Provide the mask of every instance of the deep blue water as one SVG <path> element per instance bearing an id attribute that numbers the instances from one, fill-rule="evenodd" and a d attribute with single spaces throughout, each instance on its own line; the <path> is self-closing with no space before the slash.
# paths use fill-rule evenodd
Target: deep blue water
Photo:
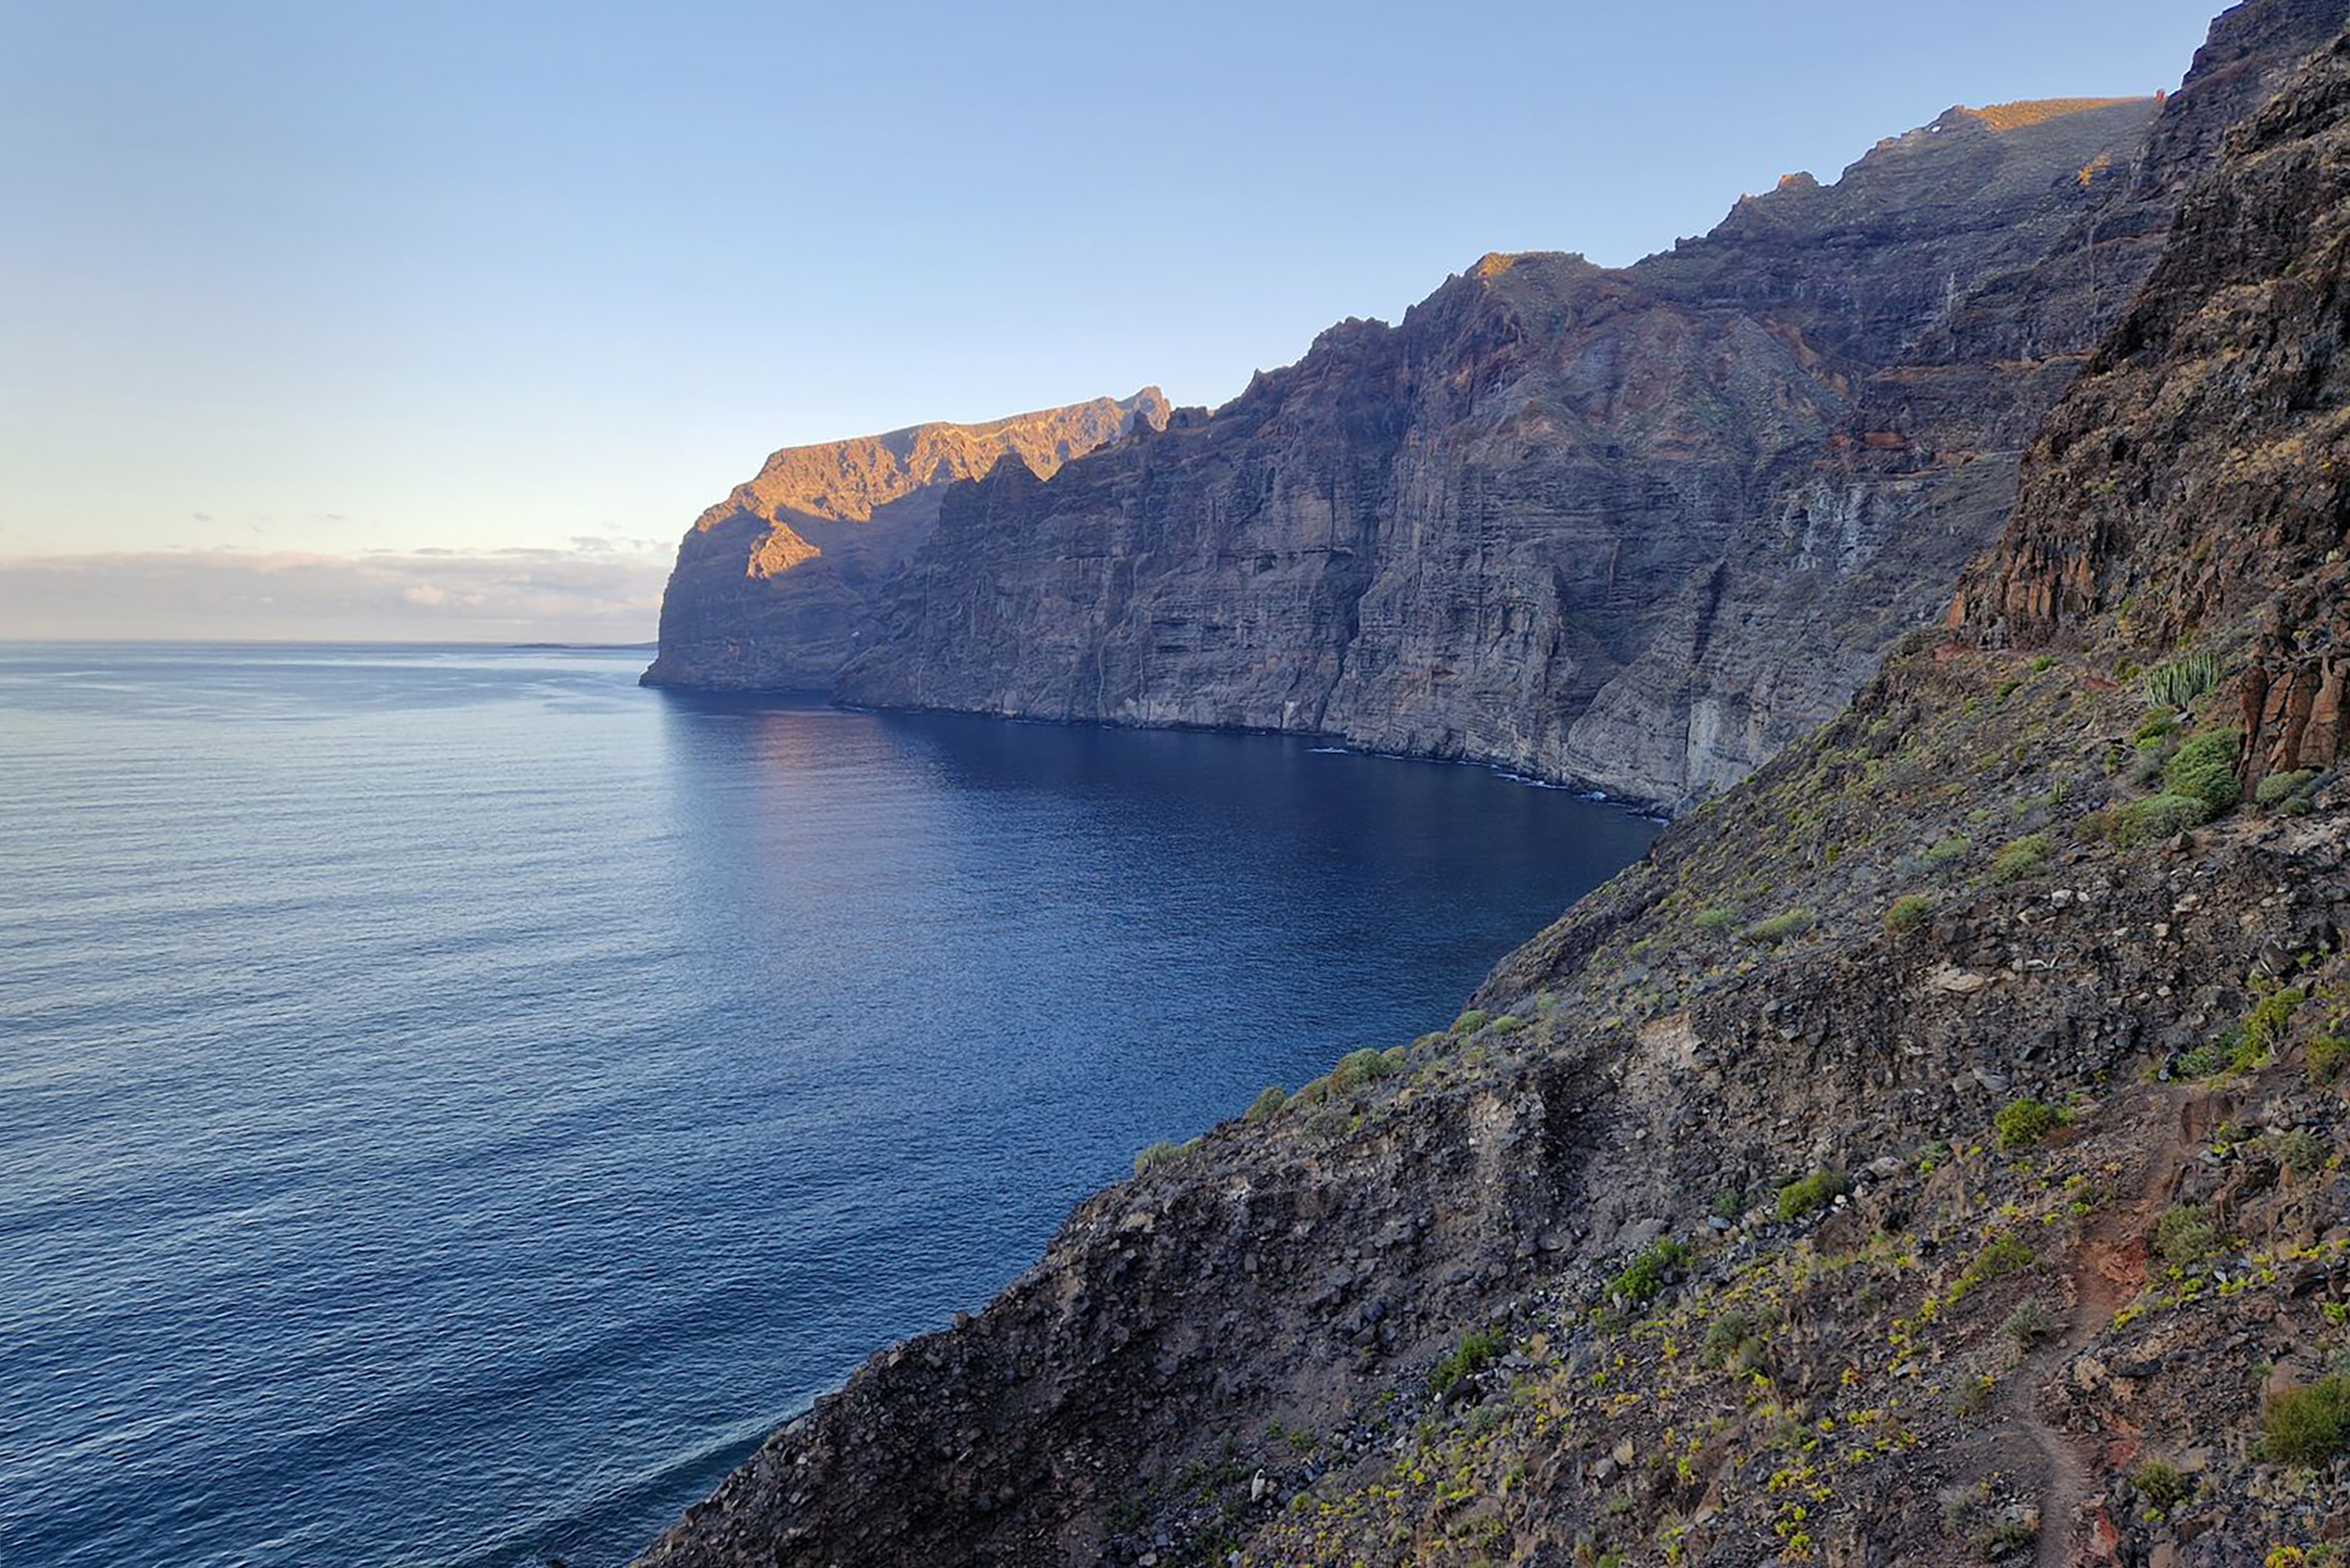
<path id="1" fill-rule="evenodd" d="M 880 1346 L 982 1302 L 1033 1258 L 1073 1201 L 1124 1172 L 1136 1147 L 1235 1114 L 1266 1082 L 1301 1083 L 1352 1046 L 1395 1043 L 1446 1021 L 1493 960 L 1644 848 L 1653 828 L 1631 815 L 1477 771 L 1333 754 L 1284 739 L 1092 730 L 698 700 L 637 690 L 641 654 L 610 651 L 0 645 L 0 1563 L 10 1567 L 623 1562 L 765 1433 Z"/>

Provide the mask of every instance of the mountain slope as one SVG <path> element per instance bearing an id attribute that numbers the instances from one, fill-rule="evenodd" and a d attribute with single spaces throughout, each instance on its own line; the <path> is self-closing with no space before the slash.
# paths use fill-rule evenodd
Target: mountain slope
<path id="1" fill-rule="evenodd" d="M 664 599 L 658 658 L 644 677 L 645 684 L 713 689 L 829 691 L 841 667 L 870 640 L 875 591 L 928 538 L 946 486 L 983 475 L 1008 456 L 1041 476 L 1134 428 L 1164 425 L 1168 405 L 1155 387 L 1124 400 L 1102 399 L 976 425 L 927 424 L 874 436 L 781 450 L 770 456 L 759 474 L 704 512 L 684 539 Z"/>
<path id="2" fill-rule="evenodd" d="M 975 1320 L 886 1352 L 776 1439 L 646 1555 L 647 1563 L 1514 1562 L 2312 1563 L 2350 1529 L 2350 1448 L 2321 1419 L 2350 1368 L 2350 793 L 2330 773 L 2275 774 L 2259 797 L 2225 804 L 2272 750 L 2232 768 L 2226 733 L 2291 676 L 2339 658 L 2349 513 L 2333 497 L 2350 374 L 2338 356 L 2350 222 L 2350 37 L 2330 45 L 2194 187 L 2160 269 L 2031 452 L 2019 515 L 1958 603 L 1955 633 L 1914 636 L 1843 716 L 1663 835 L 1652 854 L 1502 965 L 1454 1030 L 1342 1069 L 1080 1207 L 1043 1260 Z M 2340 743 L 2301 726 L 2286 761 L 2338 764 Z"/>

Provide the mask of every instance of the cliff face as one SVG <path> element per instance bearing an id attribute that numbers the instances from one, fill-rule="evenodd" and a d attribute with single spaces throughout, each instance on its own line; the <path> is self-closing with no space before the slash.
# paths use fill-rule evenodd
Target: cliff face
<path id="1" fill-rule="evenodd" d="M 1043 486 L 1017 475 L 949 502 L 947 526 L 892 590 L 887 633 L 842 679 L 848 700 L 1111 721 L 1310 730 L 1378 749 L 1482 759 L 1679 804 L 1731 782 L 1844 702 L 1894 635 L 1932 616 L 1960 562 L 1998 532 L 2013 496 L 2016 452 L 2152 260 L 2181 167 L 2209 152 L 2205 126 L 2240 109 L 2238 85 L 2279 69 L 2304 18 L 2221 28 L 2202 74 L 2169 103 L 2069 103 L 1959 112 L 1875 149 L 1832 188 L 1799 176 L 1740 206 L 1710 237 L 1615 274 L 1562 256 L 1491 257 L 1389 327 L 1350 322 L 1223 409 L 1079 463 Z"/>
<path id="2" fill-rule="evenodd" d="M 648 1564 L 1519 1563 L 2315 1564 L 2350 1531 L 2350 1431 L 2323 1418 L 2350 1390 L 2350 787 L 2304 772 L 2234 804 L 2281 734 L 2264 728 L 2230 773 L 2228 734 L 2247 717 L 2266 727 L 2282 675 L 2340 658 L 2350 375 L 2332 353 L 2350 206 L 2350 36 L 2311 62 L 2194 187 L 2160 268 L 2032 450 L 2013 527 L 1967 579 L 1951 633 L 1913 634 L 1844 714 L 1667 831 L 1650 855 L 1502 964 L 1453 1029 L 1340 1069 L 1080 1207 L 1042 1260 L 975 1320 L 884 1353 L 774 1440 L 644 1557 Z M 1384 335 L 1366 331 L 1330 360 L 1375 381 Z M 2303 725 L 2288 761 L 2335 755 Z"/>
<path id="3" fill-rule="evenodd" d="M 1169 410 L 1156 387 L 1123 400 L 1103 399 L 977 425 L 927 424 L 875 436 L 780 450 L 769 457 L 758 475 L 704 512 L 683 541 L 663 605 L 659 655 L 643 683 L 709 689 L 829 691 L 841 667 L 870 640 L 876 591 L 928 538 L 947 486 L 984 474 L 1007 457 L 1042 476 L 1135 428 L 1163 426 Z"/>
<path id="4" fill-rule="evenodd" d="M 2342 267 L 2350 222 L 2340 197 L 2350 168 L 2338 125 L 2337 76 L 2320 74 L 2255 117 L 2237 133 L 2229 180 L 2196 189 L 2180 211 L 2167 253 L 2079 387 L 2040 436 L 2026 503 L 1997 552 L 1969 573 L 1950 610 L 1951 624 L 1996 645 L 2116 641 L 2149 662 L 2190 640 L 2241 665 L 2234 691 L 2249 746 L 2248 784 L 2269 774 L 2336 767 L 2344 749 L 2343 688 L 2350 679 L 2350 564 L 2343 562 L 2350 482 L 2337 454 L 2349 418 L 2341 358 L 2350 303 Z"/>
<path id="5" fill-rule="evenodd" d="M 1725 787 L 1841 707 L 1898 633 L 1934 616 L 1959 565 L 1998 533 L 2012 506 L 2019 450 L 2152 266 L 2181 187 L 2214 156 L 2221 137 L 2339 21 L 2336 0 L 2295 0 L 2231 11 L 2171 100 L 2069 100 L 1958 111 L 1875 148 L 1830 187 L 1800 174 L 1739 205 L 1710 236 L 1615 273 L 1562 255 L 1489 256 L 1389 327 L 1349 320 L 1213 415 L 1201 410 L 1058 471 L 1056 442 L 1030 442 L 991 486 L 948 498 L 920 487 L 845 533 L 812 497 L 865 494 L 857 444 L 808 450 L 817 476 L 737 492 L 689 536 L 666 606 L 656 684 L 830 688 L 841 700 L 1106 722 L 1256 728 L 1323 735 L 1373 749 L 1486 761 L 1679 806 Z M 987 472 L 975 460 L 924 469 L 939 478 Z"/>
<path id="6" fill-rule="evenodd" d="M 1225 407 L 1095 456 L 1039 485 L 1014 471 L 948 499 L 941 530 L 891 590 L 887 634 L 843 676 L 845 699 L 1129 723 L 1240 726 L 1330 734 L 1371 748 L 1492 761 L 1676 802 L 1729 783 L 1841 705 L 1894 634 L 1931 615 L 1963 558 L 1997 534 L 2013 487 L 2014 455 L 2090 341 L 2099 291 L 2122 298 L 2152 254 L 2107 245 L 2101 277 L 2063 287 L 1998 359 L 1977 349 L 2004 280 L 2045 265 L 2091 211 L 2117 199 L 2156 112 L 2151 100 L 1961 111 L 1871 151 L 1831 189 L 1800 176 L 1740 206 L 1711 236 L 1626 271 L 1604 272 L 1567 255 L 1491 256 L 1390 327 L 1348 322 Z"/>

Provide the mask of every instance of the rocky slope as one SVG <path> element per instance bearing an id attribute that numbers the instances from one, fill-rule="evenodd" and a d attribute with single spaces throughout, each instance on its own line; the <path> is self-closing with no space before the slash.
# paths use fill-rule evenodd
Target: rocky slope
<path id="1" fill-rule="evenodd" d="M 1947 631 L 1913 634 L 1841 717 L 1661 836 L 1651 854 L 1502 965 L 1451 1032 L 1347 1060 L 1081 1206 L 1041 1261 L 977 1319 L 885 1352 L 772 1442 L 645 1555 L 648 1564 L 1527 1563 L 2324 1563 L 2350 1543 L 2350 797 L 2319 697 L 2343 653 L 2344 288 L 2350 216 L 2350 37 L 2329 45 L 2194 186 L 2161 265 L 2033 448 L 2015 522 L 1967 579 Z"/>
<path id="2" fill-rule="evenodd" d="M 842 666 L 871 640 L 875 592 L 926 541 L 937 520 L 940 498 L 949 484 L 984 474 L 1007 456 L 1041 476 L 1137 427 L 1163 427 L 1169 407 L 1155 386 L 1123 400 L 1103 399 L 976 425 L 927 424 L 870 437 L 785 449 L 770 455 L 758 475 L 701 514 L 684 540 L 664 600 L 658 656 L 643 683 L 718 690 L 829 691 Z"/>

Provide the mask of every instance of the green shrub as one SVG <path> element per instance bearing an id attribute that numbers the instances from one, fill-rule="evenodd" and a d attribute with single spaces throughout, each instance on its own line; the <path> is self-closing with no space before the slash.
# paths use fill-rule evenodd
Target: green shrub
<path id="1" fill-rule="evenodd" d="M 1475 1330 L 1466 1335 L 1457 1346 L 1438 1362 L 1431 1374 L 1429 1388 L 1432 1395 L 1441 1396 L 1465 1378 L 1476 1374 L 1497 1360 L 1506 1347 L 1506 1340 L 1498 1328 Z"/>
<path id="2" fill-rule="evenodd" d="M 1995 1121 L 1998 1147 L 2004 1152 L 2037 1145 L 2050 1133 L 2070 1120 L 2070 1113 L 2062 1108 L 2031 1097 L 2024 1097 L 2010 1104 L 1998 1112 Z"/>
<path id="3" fill-rule="evenodd" d="M 2051 1314 L 2039 1301 L 2026 1301 L 2017 1306 L 2002 1322 L 2002 1329 L 2020 1349 L 2027 1350 L 2054 1336 L 2057 1325 Z"/>
<path id="4" fill-rule="evenodd" d="M 1930 895 L 1913 894 L 1897 899 L 1889 910 L 1885 922 L 1888 931 L 1897 934 L 1908 931 L 1923 924 L 1930 917 L 1936 902 Z"/>
<path id="5" fill-rule="evenodd" d="M 1971 848 L 1969 840 L 1962 835 L 1952 834 L 1942 839 L 1923 852 L 1922 860 L 1930 868 L 1939 870 L 1947 868 L 1965 857 Z"/>
<path id="6" fill-rule="evenodd" d="M 2263 1416 L 2263 1455 L 2275 1461 L 2311 1466 L 2324 1465 L 2350 1444 L 2350 1376 L 2333 1375 L 2310 1385 L 2283 1390 L 2269 1398 Z"/>
<path id="7" fill-rule="evenodd" d="M 1268 1120 L 1280 1111 L 1290 1099 L 1286 1086 L 1275 1085 L 1265 1088 L 1246 1111 L 1244 1120 L 1250 1123 L 1259 1123 Z"/>
<path id="8" fill-rule="evenodd" d="M 2147 701 L 2177 711 L 2185 709 L 2218 685 L 2222 672 L 2217 656 L 2207 653 L 2191 653 L 2148 670 L 2140 677 L 2139 690 Z"/>
<path id="9" fill-rule="evenodd" d="M 2040 1527 L 2036 1515 L 2024 1515 L 2000 1520 L 1977 1535 L 1972 1543 L 1985 1560 L 1995 1562 L 2002 1558 L 2020 1555 L 2032 1548 L 2038 1539 Z"/>
<path id="10" fill-rule="evenodd" d="M 2308 1050 L 2308 1064 L 2311 1076 L 2320 1083 L 2330 1083 L 2341 1076 L 2345 1069 L 2350 1067 L 2350 1039 L 2337 1035 L 2325 1035 L 2312 1040 Z"/>
<path id="11" fill-rule="evenodd" d="M 1988 1243 L 1952 1284 L 1946 1295 L 1946 1304 L 1954 1305 L 1987 1281 L 2029 1268 L 2037 1262 L 2029 1243 L 2017 1235 L 2000 1236 Z"/>
<path id="12" fill-rule="evenodd" d="M 2180 1204 L 2168 1207 L 2157 1221 L 2154 1243 L 2156 1253 L 2173 1266 L 2187 1267 L 2202 1263 L 2220 1250 L 2220 1236 L 2217 1228 L 2200 1207 Z"/>
<path id="13" fill-rule="evenodd" d="M 1821 1169 L 1780 1188 L 1777 1200 L 1777 1212 L 1781 1220 L 1792 1220 L 1826 1206 L 1846 1189 L 1846 1178 L 1841 1170 Z"/>
<path id="14" fill-rule="evenodd" d="M 2035 874 L 2045 866 L 2050 856 L 2051 843 L 2046 834 L 2033 834 L 2012 842 L 1998 852 L 1992 863 L 1992 875 L 2000 881 L 2015 880 Z"/>
<path id="15" fill-rule="evenodd" d="M 1814 914 L 1809 908 L 1798 908 L 1782 913 L 1752 924 L 1739 932 L 1740 939 L 1751 944 L 1762 946 L 1774 946 L 1807 930 L 1813 923 Z"/>
<path id="16" fill-rule="evenodd" d="M 2133 737 L 2133 745 L 2142 745 L 2150 742 L 2157 742 L 2175 733 L 2179 726 L 2176 719 L 2168 711 L 2154 714 L 2139 726 Z"/>
<path id="17" fill-rule="evenodd" d="M 2278 988 L 2265 993 L 2247 1015 L 2242 1025 L 2243 1041 L 2234 1065 L 2248 1069 L 2263 1064 L 2284 1045 L 2293 1012 L 2308 999 L 2308 993 L 2302 988 Z"/>
<path id="18" fill-rule="evenodd" d="M 2124 849 L 2165 840 L 2208 821 L 2214 813 L 2206 800 L 2199 797 L 2166 793 L 2131 801 L 2114 807 L 2106 816 L 2106 839 L 2115 848 Z"/>
<path id="19" fill-rule="evenodd" d="M 1710 934 L 1723 934 L 1734 928 L 1737 923 L 1736 917 L 1732 910 L 1721 906 L 1711 906 L 1699 911 L 1693 918 L 1692 924 L 1699 931 Z"/>
<path id="20" fill-rule="evenodd" d="M 1485 1027 L 1490 1022 L 1490 1014 L 1483 1009 L 1472 1009 L 1461 1014 L 1451 1026 L 1450 1032 L 1457 1034 L 1474 1032 Z"/>
<path id="21" fill-rule="evenodd" d="M 2209 806 L 2211 815 L 2222 814 L 2236 805 L 2242 796 L 2235 772 L 2241 738 L 2232 729 L 2200 732 L 2185 742 L 2163 768 L 2164 794 L 2200 797 Z"/>
<path id="22" fill-rule="evenodd" d="M 1182 1146 L 1170 1141 L 1161 1140 L 1152 1143 L 1136 1154 L 1134 1161 L 1134 1172 L 1138 1176 L 1170 1163 L 1182 1153 Z"/>
<path id="23" fill-rule="evenodd" d="M 1495 1034 L 1504 1036 L 1521 1031 L 1527 1027 L 1525 1020 L 1513 1014 L 1503 1014 L 1494 1019 L 1489 1027 Z"/>
<path id="24" fill-rule="evenodd" d="M 2150 1458 L 2138 1465 L 2130 1474 L 2130 1482 L 2151 1509 L 2159 1514 L 2166 1514 L 2190 1499 L 2195 1492 L 2195 1483 L 2175 1466 L 2161 1459 Z"/>
<path id="25" fill-rule="evenodd" d="M 1397 1072 L 1398 1064 L 1376 1048 L 1365 1048 L 1349 1053 L 1341 1058 L 1328 1075 L 1331 1090 L 1345 1094 Z"/>
<path id="26" fill-rule="evenodd" d="M 1731 1309 L 1722 1313 L 1710 1324 L 1702 1346 L 1703 1360 L 1710 1366 L 1721 1366 L 1731 1361 L 1755 1333 L 1755 1319 L 1743 1310 Z"/>
<path id="27" fill-rule="evenodd" d="M 1667 1272 L 1685 1263 L 1691 1255 L 1690 1248 L 1676 1239 L 1668 1237 L 1658 1241 L 1637 1258 L 1611 1283 L 1610 1295 L 1632 1305 L 1641 1305 L 1656 1298 L 1663 1291 Z"/>
<path id="28" fill-rule="evenodd" d="M 2269 775 L 2261 779 L 2255 792 L 2256 803 L 2264 808 L 2276 807 L 2300 792 L 2320 774 L 2316 770 L 2304 770 L 2295 771 Z"/>
<path id="29" fill-rule="evenodd" d="M 2279 1157 L 2285 1168 L 2295 1175 L 2306 1177 L 2315 1174 L 2324 1164 L 2329 1152 L 2326 1142 L 2306 1128 L 2295 1128 L 2283 1135 L 2279 1141 Z"/>

